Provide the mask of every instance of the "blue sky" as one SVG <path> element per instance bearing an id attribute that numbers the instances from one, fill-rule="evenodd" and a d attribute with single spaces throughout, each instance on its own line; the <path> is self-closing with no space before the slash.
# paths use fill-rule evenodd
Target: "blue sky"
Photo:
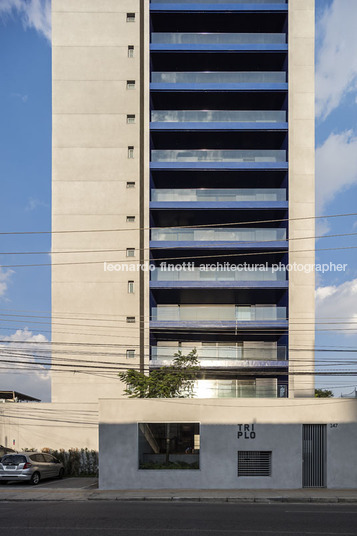
<path id="1" fill-rule="evenodd" d="M 1 111 L 0 134 L 0 169 L 1 183 L 0 206 L 0 232 L 50 230 L 51 221 L 51 62 L 49 0 L 0 0 L 0 95 Z M 354 27 L 357 16 L 357 2 L 353 0 L 316 0 L 316 61 L 317 103 L 316 110 L 317 202 L 319 215 L 356 212 L 357 186 L 357 34 Z M 8 316 L 22 311 L 29 315 L 41 311 L 48 315 L 51 307 L 50 294 L 50 267 L 5 268 L 6 264 L 49 263 L 49 256 L 0 255 L 0 339 L 7 339 L 15 349 L 17 340 L 44 341 L 50 337 L 50 324 L 33 324 L 30 319 Z M 336 262 L 349 264 L 346 272 L 324 274 L 317 279 L 317 296 L 318 316 L 341 322 L 357 322 L 357 249 L 317 252 L 317 262 Z M 0 388 L 15 388 L 46 400 L 50 397 L 49 377 L 46 371 L 13 374 L 11 371 L 3 374 Z M 0 236 L 0 251 L 50 251 L 50 235 Z M 342 325 L 323 324 L 329 331 L 316 331 L 316 347 L 357 347 L 357 336 L 330 330 Z M 319 220 L 316 235 L 326 235 L 357 232 L 357 217 Z M 317 378 L 317 385 L 333 388 L 337 395 L 351 391 L 357 383 L 357 377 L 341 377 Z M 357 236 L 317 239 L 317 249 L 357 246 Z M 318 352 L 317 359 L 345 360 L 347 354 L 323 354 Z M 346 324 L 346 327 L 353 328 L 354 324 Z"/>

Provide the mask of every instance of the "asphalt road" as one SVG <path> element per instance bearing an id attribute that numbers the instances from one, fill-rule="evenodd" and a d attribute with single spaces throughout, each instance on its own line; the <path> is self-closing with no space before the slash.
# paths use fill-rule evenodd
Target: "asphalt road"
<path id="1" fill-rule="evenodd" d="M 89 501 L 87 502 L 26 502 L 16 503 L 6 502 L 0 503 L 0 534 L 8 536 L 73 536 L 93 536 L 94 534 L 102 536 L 152 536 L 207 536 L 283 536 L 322 535 L 331 536 L 340 535 L 357 536 L 357 505 L 339 504 L 300 504 L 265 504 L 193 503 L 163 503 L 152 502 L 142 503 L 110 501 Z"/>

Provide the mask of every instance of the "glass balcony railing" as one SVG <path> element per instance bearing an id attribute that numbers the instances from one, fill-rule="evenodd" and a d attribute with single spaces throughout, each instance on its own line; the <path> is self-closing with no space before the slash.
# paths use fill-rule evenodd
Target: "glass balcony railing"
<path id="1" fill-rule="evenodd" d="M 285 361 L 287 356 L 286 346 L 266 345 L 252 342 L 246 349 L 245 342 L 239 345 L 231 346 L 225 344 L 221 345 L 213 343 L 205 344 L 201 346 L 192 343 L 191 347 L 187 348 L 168 346 L 153 346 L 151 349 L 151 364 L 154 366 L 170 366 L 175 358 L 174 355 L 180 351 L 184 354 L 196 346 L 200 367 L 227 367 L 242 366 L 242 361 Z"/>
<path id="2" fill-rule="evenodd" d="M 156 241 L 244 241 L 253 242 L 264 241 L 281 241 L 286 240 L 286 229 L 282 228 L 195 228 L 153 228 L 151 231 L 151 240 Z"/>
<path id="3" fill-rule="evenodd" d="M 218 44 L 286 44 L 286 34 L 282 33 L 181 33 L 177 32 L 165 33 L 152 33 L 151 40 L 153 44 Z"/>
<path id="4" fill-rule="evenodd" d="M 287 390 L 285 385 L 278 386 L 276 378 L 257 378 L 255 379 L 214 379 L 210 380 L 206 379 L 200 379 L 195 382 L 194 392 L 194 396 L 200 398 L 274 398 L 287 396 Z"/>
<path id="5" fill-rule="evenodd" d="M 164 282 L 216 282 L 255 281 L 286 281 L 286 270 L 274 270 L 270 267 L 261 269 L 252 265 L 252 267 L 239 270 L 221 269 L 205 271 L 196 267 L 183 270 L 181 265 L 169 265 L 165 268 L 157 268 L 150 272 L 151 277 L 151 281 Z"/>
<path id="6" fill-rule="evenodd" d="M 288 0 L 151 0 L 150 3 L 159 4 L 186 3 L 195 3 L 199 4 L 203 3 L 208 4 L 230 4 L 228 3 L 249 4 L 251 3 L 256 4 L 286 4 Z"/>
<path id="7" fill-rule="evenodd" d="M 234 305 L 213 305 L 209 306 L 203 305 L 162 305 L 152 308 L 152 321 L 202 321 L 223 322 L 227 321 L 234 322 L 241 322 L 260 321 L 264 322 L 282 320 L 286 320 L 286 307 L 278 307 L 274 305 L 255 306 L 253 305 L 246 306 Z"/>
<path id="8" fill-rule="evenodd" d="M 151 121 L 154 122 L 250 122 L 262 123 L 270 122 L 268 123 L 286 122 L 286 112 L 278 110 L 257 111 L 241 110 L 168 110 L 155 110 L 151 112 Z"/>
<path id="9" fill-rule="evenodd" d="M 151 200 L 154 202 L 232 202 L 266 201 L 267 202 L 286 201 L 286 189 L 264 189 L 260 188 L 256 189 L 203 189 L 161 189 L 151 190 Z"/>
<path id="10" fill-rule="evenodd" d="M 195 84 L 223 84 L 254 83 L 286 83 L 286 73 L 282 71 L 275 72 L 271 71 L 262 72 L 258 71 L 248 71 L 244 72 L 222 71 L 200 72 L 189 71 L 182 72 L 170 72 L 152 72 L 152 83 L 167 83 L 178 84 L 182 83 Z"/>
<path id="11" fill-rule="evenodd" d="M 188 150 L 182 149 L 180 150 L 151 150 L 151 161 L 154 162 L 268 162 L 286 162 L 286 150 L 200 150 Z"/>

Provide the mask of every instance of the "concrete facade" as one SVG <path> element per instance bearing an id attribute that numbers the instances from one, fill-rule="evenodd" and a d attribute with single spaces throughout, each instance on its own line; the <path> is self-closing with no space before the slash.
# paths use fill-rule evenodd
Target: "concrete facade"
<path id="1" fill-rule="evenodd" d="M 212 342 L 242 344 L 250 359 L 227 365 L 223 353 L 213 360 L 218 379 L 226 372 L 226 381 L 249 377 L 256 381 L 255 396 L 266 396 L 273 385 L 277 397 L 279 378 L 283 376 L 291 398 L 313 396 L 314 328 L 314 273 L 290 272 L 288 282 L 150 281 L 149 273 L 136 270 L 137 266 L 163 254 L 180 259 L 183 246 L 149 242 L 154 214 L 165 228 L 165 218 L 189 222 L 191 217 L 203 224 L 211 213 L 218 222 L 229 212 L 244 222 L 248 211 L 252 220 L 265 218 L 267 213 L 284 217 L 290 240 L 284 247 L 279 241 L 270 244 L 270 249 L 287 247 L 286 263 L 314 263 L 314 12 L 314 0 L 292 0 L 275 5 L 273 10 L 263 4 L 254 7 L 250 24 L 268 26 L 264 18 L 273 20 L 286 42 L 271 48 L 265 44 L 204 46 L 186 45 L 187 58 L 201 50 L 204 62 L 219 52 L 225 62 L 234 53 L 243 66 L 247 49 L 252 59 L 256 53 L 265 66 L 277 70 L 275 55 L 285 56 L 278 68 L 289 76 L 284 84 L 265 84 L 245 90 L 242 84 L 223 84 L 224 97 L 230 105 L 220 104 L 222 111 L 247 110 L 248 104 L 262 110 L 259 99 L 263 97 L 271 112 L 287 112 L 287 121 L 280 125 L 226 122 L 218 127 L 208 121 L 202 124 L 164 124 L 150 119 L 150 111 L 170 110 L 172 103 L 179 111 L 201 106 L 197 95 L 207 98 L 213 87 L 177 89 L 179 84 L 164 88 L 149 82 L 153 72 L 150 61 L 165 63 L 164 56 L 171 57 L 183 69 L 186 60 L 175 56 L 179 50 L 168 43 L 153 46 L 149 0 L 52 0 L 53 59 L 52 294 L 52 404 L 5 405 L 0 411 L 10 414 L 2 429 L 3 438 L 22 446 L 95 447 L 97 443 L 97 420 L 81 429 L 87 419 L 71 419 L 70 432 L 58 435 L 56 426 L 44 417 L 54 415 L 64 428 L 67 414 L 87 415 L 88 403 L 94 413 L 99 399 L 123 396 L 123 385 L 117 376 L 118 371 L 133 367 L 146 371 L 153 366 L 154 350 L 168 350 L 171 358 L 179 339 L 182 350 L 189 350 L 194 341 L 203 354 L 203 345 Z M 244 144 L 244 136 L 253 136 L 257 148 L 261 142 L 273 150 L 287 149 L 288 159 L 281 163 L 254 162 L 212 163 L 208 167 L 199 162 L 188 165 L 184 162 L 159 163 L 152 160 L 149 149 L 164 146 L 171 132 L 177 130 L 177 140 L 171 136 L 172 145 L 163 149 L 185 148 L 182 132 L 197 136 L 205 147 L 205 131 L 211 131 L 216 138 L 234 136 Z M 205 324 L 152 322 L 154 306 L 171 304 L 193 305 L 192 295 L 203 305 L 268 304 L 267 293 L 275 299 L 275 306 L 282 302 L 289 312 L 282 322 L 263 324 L 248 322 L 229 321 L 227 325 L 216 319 Z M 210 189 L 237 187 L 250 188 L 250 176 L 256 181 L 257 188 L 273 188 L 269 177 L 276 172 L 288 195 L 283 203 L 248 202 L 206 203 L 155 203 L 150 197 L 154 174 L 166 173 L 164 179 L 156 178 L 157 192 L 178 188 L 172 182 L 184 180 L 187 188 L 206 189 L 205 177 L 211 175 Z M 198 9 L 211 29 L 219 6 L 183 7 L 178 4 L 169 22 L 180 18 L 182 29 Z M 271 354 L 282 339 L 290 360 L 264 359 L 264 352 Z M 207 244 L 208 260 L 226 253 L 228 244 Z M 158 4 L 152 8 L 158 35 L 166 25 Z M 134 265 L 134 271 L 104 270 L 104 263 Z M 185 243 L 189 256 L 204 253 L 198 239 L 195 245 Z M 233 14 L 243 18 L 247 7 L 231 5 Z M 55 366 L 64 353 L 73 367 Z M 242 243 L 230 247 L 233 257 L 240 254 Z M 253 407 L 258 401 L 249 397 L 244 405 Z M 232 18 L 228 13 L 217 13 L 217 20 L 221 17 Z M 267 371 L 273 384 L 264 384 Z M 194 103 L 182 100 L 188 92 Z M 36 429 L 34 418 L 37 414 L 41 422 Z M 250 244 L 247 249 L 254 252 L 257 244 Z M 220 102 L 210 95 L 212 106 Z M 259 246 L 264 253 L 266 243 Z"/>
<path id="2" fill-rule="evenodd" d="M 270 8 L 262 4 L 253 8 L 254 22 L 242 7 L 232 6 L 234 16 L 246 17 L 251 30 L 283 32 L 285 45 L 213 46 L 188 44 L 184 55 L 168 43 L 152 45 L 154 32 L 172 31 L 172 22 L 177 16 L 179 32 L 189 28 L 193 17 L 199 35 L 207 27 L 197 17 L 197 10 L 211 32 L 216 9 L 218 18 L 228 16 L 212 3 L 200 8 L 189 5 L 168 8 L 165 23 L 161 4 L 142 0 L 52 0 L 53 51 L 53 140 L 52 267 L 53 358 L 64 350 L 73 360 L 74 370 L 52 369 L 52 402 L 96 402 L 100 398 L 122 396 L 123 388 L 116 371 L 132 367 L 142 370 L 153 369 L 155 352 L 168 352 L 170 360 L 177 344 L 184 348 L 209 342 L 243 348 L 250 357 L 225 372 L 224 359 L 215 361 L 216 373 L 204 371 L 201 392 L 207 393 L 209 381 L 229 384 L 234 371 L 239 393 L 244 392 L 244 383 L 251 381 L 258 397 L 261 391 L 271 390 L 274 396 L 306 397 L 314 395 L 313 375 L 300 375 L 302 362 L 306 373 L 313 372 L 314 352 L 314 273 L 292 272 L 284 283 L 260 284 L 250 281 L 233 285 L 221 280 L 202 284 L 150 280 L 149 273 L 134 269 L 149 260 L 157 265 L 161 256 L 180 260 L 180 246 L 149 240 L 154 227 L 173 227 L 177 219 L 183 227 L 193 220 L 205 226 L 208 212 L 216 222 L 248 219 L 282 218 L 289 235 L 284 263 L 314 263 L 314 143 L 314 0 L 294 0 Z M 193 124 L 155 123 L 149 112 L 170 109 L 169 99 L 174 110 L 200 108 L 199 95 L 210 100 L 211 106 L 221 106 L 211 86 L 196 88 L 191 84 L 161 87 L 150 80 L 159 70 L 187 70 L 187 58 L 195 58 L 200 49 L 203 61 L 213 61 L 212 71 L 222 69 L 234 52 L 239 71 L 247 69 L 245 55 L 249 48 L 252 64 L 247 70 L 275 70 L 287 75 L 286 84 L 265 84 L 245 90 L 242 84 L 222 85 L 228 100 L 234 97 L 227 109 L 262 109 L 256 95 L 263 95 L 268 109 L 287 112 L 286 123 L 273 126 L 268 124 L 221 123 L 219 128 L 213 123 Z M 150 149 L 185 149 L 182 136 L 196 134 L 197 149 L 206 147 L 206 131 L 217 130 L 216 137 L 225 136 L 222 149 L 233 144 L 226 135 L 235 136 L 237 149 L 244 143 L 243 130 L 254 141 L 253 146 L 287 151 L 288 157 L 282 165 L 266 163 L 217 164 L 201 169 L 199 161 L 192 168 L 182 161 L 179 165 L 181 175 L 177 185 L 177 162 L 158 163 L 154 161 Z M 210 175 L 210 186 L 217 190 L 225 180 L 224 188 L 250 188 L 250 176 L 255 174 L 258 188 L 274 188 L 270 178 L 276 172 L 287 193 L 286 203 L 218 203 L 208 206 L 190 202 L 185 208 L 179 203 L 152 203 L 149 190 L 179 192 L 183 183 L 207 189 L 201 170 Z M 208 324 L 153 322 L 156 306 L 179 305 L 266 304 L 286 307 L 285 318 L 278 321 L 222 324 L 218 318 Z M 206 243 L 209 260 L 229 251 L 235 259 L 243 244 L 222 243 Z M 270 356 L 272 344 L 287 352 L 283 362 L 278 357 L 252 360 L 252 349 Z M 135 266 L 132 272 L 104 270 L 104 263 Z M 202 243 L 185 243 L 189 256 L 201 255 Z M 276 260 L 284 258 L 283 244 L 277 240 L 265 248 L 281 250 Z M 213 32 L 228 31 L 221 22 Z M 213 64 L 218 53 L 222 56 L 222 65 Z M 251 243 L 248 252 L 265 246 Z M 172 58 L 171 67 L 162 67 L 168 58 Z M 260 258 L 272 263 L 271 253 Z M 135 249 L 132 257 L 128 257 L 127 249 Z M 246 261 L 257 260 L 248 254 Z"/>
<path id="3" fill-rule="evenodd" d="M 302 431 L 303 425 L 312 424 L 326 425 L 326 488 L 357 488 L 356 442 L 357 436 L 357 404 L 355 400 L 299 400 L 249 400 L 216 400 L 208 399 L 194 400 L 108 400 L 100 400 L 99 425 L 100 469 L 99 489 L 297 489 L 302 487 L 302 468 L 303 448 Z M 138 423 L 166 423 L 191 423 L 196 422 L 200 424 L 200 470 L 195 470 L 138 470 Z M 237 477 L 237 451 L 272 451 L 271 477 Z M 254 428 L 255 438 L 236 437 L 242 423 Z"/>
<path id="4" fill-rule="evenodd" d="M 314 58 L 315 28 L 315 0 L 289 0 L 289 193 L 289 264 L 314 265 L 315 261 L 315 118 L 314 104 L 315 100 L 314 76 L 315 72 Z M 292 271 L 289 275 L 289 342 L 290 396 L 297 397 L 314 396 L 314 376 L 315 316 L 315 273 Z M 311 375 L 295 375 L 300 370 L 311 371 Z M 306 352 L 300 349 L 306 347 Z"/>
<path id="5" fill-rule="evenodd" d="M 146 175 L 140 172 L 141 151 L 145 149 L 140 140 L 141 118 L 141 98 L 140 9 L 139 0 L 112 1 L 104 0 L 53 0 L 52 6 L 53 70 L 53 105 L 52 252 L 52 334 L 54 362 L 57 348 L 65 349 L 78 366 L 75 372 L 52 370 L 52 402 L 95 402 L 103 395 L 120 396 L 123 389 L 117 375 L 118 367 L 138 366 L 144 355 L 144 340 L 140 333 L 147 329 L 142 312 L 145 291 L 142 287 L 143 275 L 138 272 L 104 272 L 104 262 L 129 262 L 135 265 L 140 261 L 141 238 L 139 228 L 143 224 L 140 197 Z M 135 22 L 127 22 L 128 11 L 135 14 Z M 133 293 L 128 293 L 128 281 L 133 281 Z M 135 350 L 135 356 L 127 359 L 127 350 Z M 128 45 L 134 46 L 133 57 L 129 57 Z M 127 257 L 127 247 L 135 250 L 132 257 Z M 129 124 L 126 115 L 135 115 L 134 122 Z M 133 89 L 128 88 L 128 81 L 136 81 Z M 129 158 L 128 147 L 133 147 L 133 157 Z M 134 317 L 135 322 L 128 324 L 127 317 Z M 127 216 L 134 217 L 136 221 L 127 221 Z"/>

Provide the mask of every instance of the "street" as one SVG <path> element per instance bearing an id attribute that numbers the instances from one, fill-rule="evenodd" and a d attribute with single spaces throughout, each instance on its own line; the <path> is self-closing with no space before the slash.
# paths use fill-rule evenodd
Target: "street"
<path id="1" fill-rule="evenodd" d="M 357 505 L 341 504 L 267 504 L 199 503 L 179 503 L 100 501 L 81 502 L 24 502 L 19 503 L 0 502 L 0 533 L 9 536 L 45 536 L 49 535 L 82 536 L 97 534 L 107 536 L 141 536 L 145 534 L 159 536 L 205 535 L 214 536 L 257 536 L 266 535 L 281 536 L 288 535 L 301 536 L 305 535 L 356 536 Z"/>

